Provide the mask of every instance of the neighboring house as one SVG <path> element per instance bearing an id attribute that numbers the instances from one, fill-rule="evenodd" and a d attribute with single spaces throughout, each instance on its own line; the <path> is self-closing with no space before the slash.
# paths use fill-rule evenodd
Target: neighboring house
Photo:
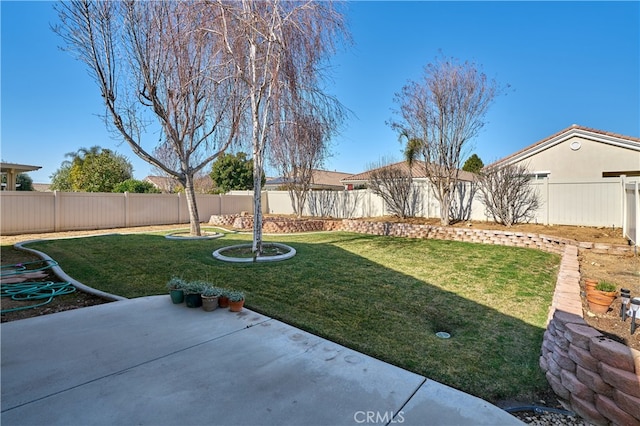
<path id="1" fill-rule="evenodd" d="M 175 179 L 167 177 L 161 176 L 147 176 L 143 181 L 149 182 L 157 189 L 164 193 L 170 193 L 174 192 L 179 185 Z"/>
<path id="2" fill-rule="evenodd" d="M 342 179 L 352 175 L 349 173 L 314 169 L 312 172 L 312 179 L 311 190 L 340 190 L 344 189 L 344 185 L 341 182 Z M 276 177 L 267 179 L 263 188 L 265 190 L 281 190 L 293 181 L 287 177 Z"/>
<path id="3" fill-rule="evenodd" d="M 637 196 L 628 187 L 640 177 L 640 138 L 627 136 L 576 125 L 572 126 L 485 167 L 488 169 L 508 164 L 524 164 L 533 178 L 531 182 L 537 189 L 542 204 L 534 219 L 538 223 L 589 226 L 622 227 L 625 234 L 627 228 L 634 226 L 632 222 L 638 221 L 633 204 L 638 203 Z"/>
<path id="4" fill-rule="evenodd" d="M 16 190 L 17 182 L 17 175 L 21 173 L 27 173 L 31 171 L 35 171 L 41 169 L 41 166 L 26 165 L 22 164 L 10 163 L 1 162 L 0 167 L 0 172 L 2 175 L 6 175 L 6 185 L 4 182 L 1 186 L 2 190 L 8 190 L 12 191 Z"/>
<path id="5" fill-rule="evenodd" d="M 399 168 L 408 174 L 410 172 L 415 183 L 427 182 L 428 180 L 426 173 L 425 161 L 415 160 L 410 168 L 406 161 L 390 164 L 376 169 L 370 170 L 343 178 L 341 181 L 345 189 L 350 190 L 364 188 L 370 179 L 373 172 L 382 168 Z M 461 170 L 459 170 L 458 180 L 462 182 L 470 182 L 475 181 L 475 174 Z"/>
<path id="6" fill-rule="evenodd" d="M 51 192 L 51 184 L 47 183 L 33 183 L 33 190 L 39 192 Z"/>
<path id="7" fill-rule="evenodd" d="M 173 178 L 161 176 L 148 176 L 143 180 L 151 183 L 155 187 L 164 193 L 171 193 L 176 192 L 183 187 Z M 209 175 L 205 175 L 194 178 L 194 191 L 197 193 L 211 193 L 215 188 L 212 180 Z"/>
<path id="8" fill-rule="evenodd" d="M 523 149 L 488 166 L 490 168 L 506 164 L 524 163 L 532 175 L 539 177 L 547 177 L 552 180 L 561 179 L 596 180 L 624 175 L 629 177 L 640 176 L 640 139 L 584 127 L 576 125 L 572 126 Z"/>

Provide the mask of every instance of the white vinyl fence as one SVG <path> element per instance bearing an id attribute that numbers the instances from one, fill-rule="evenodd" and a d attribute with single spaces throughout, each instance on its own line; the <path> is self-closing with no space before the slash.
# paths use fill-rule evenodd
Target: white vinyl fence
<path id="1" fill-rule="evenodd" d="M 588 226 L 623 227 L 623 190 L 622 179 L 615 178 L 589 181 L 565 180 L 552 180 L 544 178 L 531 182 L 540 197 L 541 205 L 532 222 L 543 224 Z M 350 218 L 383 216 L 389 213 L 382 198 L 367 189 L 348 191 L 314 191 L 310 194 L 304 213 L 310 216 L 328 216 L 338 218 Z M 439 204 L 427 185 L 421 188 L 421 196 L 416 207 L 417 216 L 438 218 L 440 214 Z M 463 201 L 458 203 L 467 211 L 465 219 L 483 221 L 492 220 L 481 201 L 478 191 L 470 204 L 469 197 L 468 187 Z M 288 192 L 284 191 L 268 191 L 268 212 L 274 214 L 293 214 Z M 631 190 L 627 189 L 627 199 Z"/>
<path id="2" fill-rule="evenodd" d="M 552 180 L 545 178 L 533 182 L 540 196 L 541 206 L 534 219 L 535 222 L 544 224 L 589 226 L 622 227 L 622 187 L 619 179 L 586 181 L 568 180 Z"/>
<path id="3" fill-rule="evenodd" d="M 68 192 L 41 192 L 1 191 L 0 196 L 0 230 L 3 235 L 94 229 L 102 229 L 154 225 L 188 223 L 189 217 L 186 200 L 184 194 L 90 193 Z M 211 215 L 232 214 L 242 211 L 252 211 L 253 197 L 246 195 L 220 195 L 198 194 L 197 199 L 199 217 L 202 222 L 207 222 Z"/>
<path id="4" fill-rule="evenodd" d="M 640 181 L 628 182 L 623 181 L 622 186 L 624 188 L 623 207 L 623 235 L 631 241 L 635 245 L 640 247 L 638 226 L 640 225 L 640 193 L 639 189 L 640 185 Z"/>
<path id="5" fill-rule="evenodd" d="M 1 191 L 0 196 L 0 233 L 5 235 L 92 229 L 99 229 L 168 224 L 188 223 L 189 217 L 184 194 L 133 194 Z M 531 182 L 540 196 L 541 206 L 532 221 L 542 224 L 614 227 L 623 228 L 624 235 L 638 245 L 638 225 L 640 221 L 640 197 L 638 193 L 638 182 L 626 182 L 623 177 L 589 181 L 539 179 Z M 378 217 L 390 214 L 381 198 L 369 190 L 347 191 L 311 191 L 303 214 L 309 216 L 343 218 Z M 247 191 L 236 191 L 226 195 L 196 195 L 201 222 L 207 222 L 211 215 L 237 214 L 243 211 L 253 212 L 253 194 Z M 287 191 L 265 191 L 262 195 L 263 213 L 290 215 L 294 212 Z M 439 218 L 439 205 L 428 185 L 420 186 L 420 195 L 414 208 L 417 216 Z M 471 202 L 467 186 L 466 192 L 458 205 L 464 212 L 464 220 L 491 221 L 477 193 Z"/>

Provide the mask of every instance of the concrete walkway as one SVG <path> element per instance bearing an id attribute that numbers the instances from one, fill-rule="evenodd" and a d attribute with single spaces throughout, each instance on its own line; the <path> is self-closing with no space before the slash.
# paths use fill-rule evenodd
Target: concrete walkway
<path id="1" fill-rule="evenodd" d="M 369 424 L 438 425 L 515 425 L 523 423 L 506 412 L 482 400 L 248 310 L 238 313 L 220 309 L 210 312 L 172 304 L 168 296 L 154 296 L 116 302 L 1 324 L 1 425 L 348 425 Z"/>

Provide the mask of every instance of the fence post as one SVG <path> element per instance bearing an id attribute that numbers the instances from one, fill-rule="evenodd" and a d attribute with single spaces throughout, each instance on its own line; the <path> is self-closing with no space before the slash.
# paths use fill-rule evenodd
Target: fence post
<path id="1" fill-rule="evenodd" d="M 550 202 L 549 177 L 548 175 L 543 178 L 543 185 L 545 197 L 545 208 L 544 225 L 549 225 L 550 219 Z"/>
<path id="2" fill-rule="evenodd" d="M 635 233 L 635 243 L 634 241 L 636 247 L 640 246 L 640 240 L 639 236 L 640 232 L 639 228 L 640 222 L 640 181 L 636 180 L 635 183 L 635 190 L 634 194 L 635 206 L 635 227 L 634 225 Z"/>
<path id="3" fill-rule="evenodd" d="M 124 221 L 125 222 L 124 227 L 129 227 L 130 221 L 129 216 L 130 218 L 129 205 L 129 195 L 128 191 L 124 191 Z"/>
<path id="4" fill-rule="evenodd" d="M 60 230 L 60 223 L 61 219 L 60 208 L 60 193 L 58 190 L 54 190 L 53 193 L 53 197 L 54 225 L 54 232 L 59 232 Z"/>
<path id="5" fill-rule="evenodd" d="M 626 175 L 620 175 L 621 188 L 622 198 L 621 204 L 622 212 L 622 227 L 623 237 L 627 235 L 629 231 L 628 226 L 627 208 L 626 189 Z"/>
<path id="6" fill-rule="evenodd" d="M 178 208 L 177 211 L 178 215 L 177 219 L 177 223 L 182 223 L 181 216 L 182 216 L 181 213 L 181 192 L 178 192 L 177 195 Z"/>

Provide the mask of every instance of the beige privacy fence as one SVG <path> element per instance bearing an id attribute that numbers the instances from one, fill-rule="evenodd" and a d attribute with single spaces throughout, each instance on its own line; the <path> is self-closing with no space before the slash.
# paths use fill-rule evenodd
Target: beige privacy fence
<path id="1" fill-rule="evenodd" d="M 72 230 L 97 229 L 183 223 L 189 222 L 186 200 L 183 194 L 135 194 L 2 191 L 0 195 L 1 233 L 5 235 L 25 233 L 51 232 Z M 542 204 L 532 220 L 536 223 L 562 225 L 595 226 L 623 228 L 626 237 L 638 244 L 638 225 L 640 212 L 637 182 L 626 181 L 624 177 L 588 181 L 539 179 L 531 182 L 538 193 Z M 344 218 L 377 217 L 391 214 L 383 200 L 370 190 L 348 191 L 311 191 L 303 213 L 308 216 Z M 237 191 L 227 195 L 197 195 L 200 220 L 207 223 L 211 215 L 237 214 L 243 211 L 253 212 L 253 192 Z M 414 211 L 415 216 L 438 218 L 440 213 L 438 202 L 429 186 L 418 183 Z M 263 212 L 274 214 L 293 214 L 288 191 L 265 191 L 262 195 Z M 465 220 L 491 220 L 477 192 L 471 199 L 468 188 L 458 205 L 465 213 Z"/>
<path id="2" fill-rule="evenodd" d="M 1 230 L 2 235 L 94 229 L 103 229 L 168 224 L 189 223 L 189 215 L 184 194 L 93 193 L 65 192 L 35 192 L 3 191 L 0 196 Z M 199 216 L 202 222 L 208 221 L 211 215 L 232 214 L 242 211 L 252 211 L 253 197 L 246 195 L 220 195 L 198 194 L 197 199 Z"/>

